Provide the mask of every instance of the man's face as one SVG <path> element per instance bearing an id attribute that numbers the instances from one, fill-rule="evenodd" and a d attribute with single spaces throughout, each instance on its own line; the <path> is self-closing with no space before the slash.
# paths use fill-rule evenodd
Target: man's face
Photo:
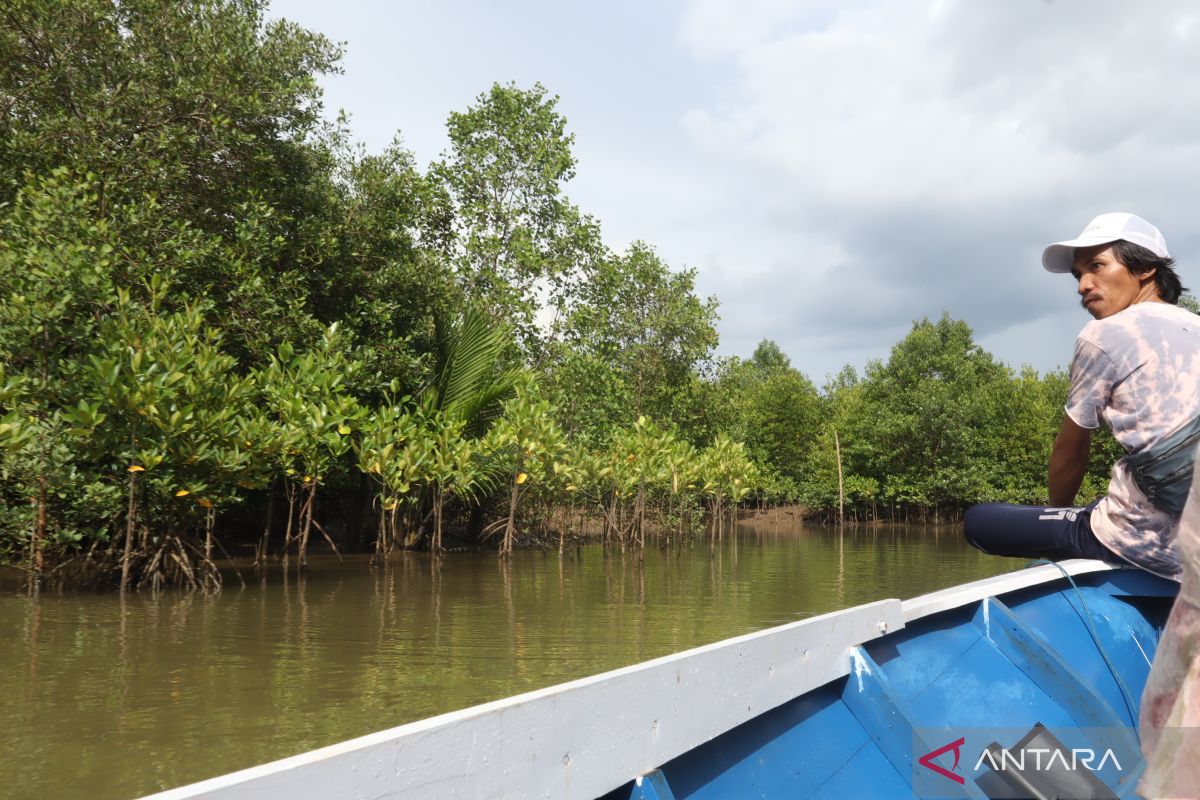
<path id="1" fill-rule="evenodd" d="M 1124 310 L 1138 300 L 1143 288 L 1144 275 L 1141 279 L 1116 259 L 1109 243 L 1081 249 L 1075 251 L 1072 273 L 1078 282 L 1078 292 L 1081 297 L 1081 304 L 1095 319 L 1103 319 Z"/>

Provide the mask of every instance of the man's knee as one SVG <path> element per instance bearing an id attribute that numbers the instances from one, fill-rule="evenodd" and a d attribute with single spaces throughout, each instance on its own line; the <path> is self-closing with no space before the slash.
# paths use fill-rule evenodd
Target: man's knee
<path id="1" fill-rule="evenodd" d="M 995 524 L 998 510 L 1005 504 L 990 503 L 976 505 L 968 508 L 964 515 L 963 522 L 963 530 L 965 539 L 970 545 L 987 554 L 993 554 L 993 550 L 989 545 L 998 526 Z"/>
<path id="2" fill-rule="evenodd" d="M 977 504 L 968 508 L 964 514 L 963 523 L 965 529 L 969 531 L 978 528 L 981 520 L 986 518 L 988 507 L 993 504 Z"/>

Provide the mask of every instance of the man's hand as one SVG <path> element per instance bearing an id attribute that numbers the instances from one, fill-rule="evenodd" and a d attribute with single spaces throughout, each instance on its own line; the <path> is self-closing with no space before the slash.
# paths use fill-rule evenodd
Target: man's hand
<path id="1" fill-rule="evenodd" d="M 1076 424 L 1069 416 L 1064 414 L 1062 425 L 1054 444 L 1049 463 L 1048 478 L 1049 500 L 1051 506 L 1061 508 L 1072 507 L 1088 465 L 1091 431 Z"/>

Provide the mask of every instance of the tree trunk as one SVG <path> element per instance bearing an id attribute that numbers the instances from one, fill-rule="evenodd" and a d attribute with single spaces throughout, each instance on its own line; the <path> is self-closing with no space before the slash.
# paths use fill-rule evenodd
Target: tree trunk
<path id="1" fill-rule="evenodd" d="M 127 520 L 123 554 L 121 564 L 121 573 L 120 590 L 122 594 L 128 589 L 136 513 L 136 472 L 129 472 L 129 479 Z"/>
<path id="2" fill-rule="evenodd" d="M 268 493 L 268 503 L 263 531 L 259 546 L 257 550 L 254 565 L 254 570 L 261 574 L 265 571 L 265 565 L 269 542 L 269 533 L 272 521 L 275 499 L 274 486 L 270 485 Z"/>
<path id="3" fill-rule="evenodd" d="M 844 524 L 844 492 L 843 471 L 840 447 L 840 441 L 836 430 L 834 428 L 835 448 L 838 472 L 839 498 L 839 515 L 838 520 L 840 525 Z"/>
<path id="4" fill-rule="evenodd" d="M 288 499 L 288 514 L 285 535 L 285 542 L 282 549 L 282 563 L 285 576 L 287 572 L 289 555 L 289 550 L 293 540 L 293 530 L 295 519 L 295 498 L 296 496 L 294 486 L 290 483 L 286 483 L 285 488 Z"/>
<path id="5" fill-rule="evenodd" d="M 389 528 L 385 554 L 389 557 L 394 550 L 398 539 L 398 520 L 401 516 L 399 512 L 400 504 L 398 500 L 389 514 Z M 407 514 L 403 518 L 408 519 Z"/>
<path id="6" fill-rule="evenodd" d="M 645 547 L 645 526 L 646 502 L 644 488 L 639 485 L 638 502 L 638 527 L 640 546 Z"/>
<path id="7" fill-rule="evenodd" d="M 314 479 L 308 486 L 306 490 L 307 494 L 301 509 L 301 517 L 302 521 L 298 551 L 298 570 L 307 570 L 307 546 L 310 534 L 313 514 L 316 489 L 316 483 Z"/>
<path id="8" fill-rule="evenodd" d="M 377 558 L 382 558 L 385 552 L 385 538 L 387 534 L 387 521 L 388 513 L 381 500 L 377 522 L 377 529 L 374 550 L 371 560 L 371 564 L 374 564 Z"/>
<path id="9" fill-rule="evenodd" d="M 513 547 L 513 540 L 515 528 L 515 511 L 518 503 L 520 490 L 514 479 L 510 492 L 510 500 L 508 516 L 506 522 L 505 531 L 502 543 L 501 554 L 507 556 L 511 555 Z"/>
<path id="10" fill-rule="evenodd" d="M 439 554 L 443 551 L 442 540 L 442 522 L 444 498 L 442 487 L 439 485 L 434 491 L 434 528 L 433 541 L 431 549 L 434 554 Z"/>
<path id="11" fill-rule="evenodd" d="M 47 533 L 47 508 L 48 496 L 47 481 L 43 464 L 39 469 L 38 484 L 38 493 L 36 501 L 35 520 L 33 531 L 33 540 L 31 544 L 31 561 L 34 589 L 39 587 L 44 569 L 44 560 L 45 544 Z"/>
<path id="12" fill-rule="evenodd" d="M 30 558 L 33 575 L 30 587 L 35 591 L 39 588 L 44 567 L 44 548 L 47 535 L 47 510 L 48 494 L 46 470 L 46 443 L 47 433 L 45 423 L 39 412 L 38 439 L 38 487 L 31 546 Z M 42 340 L 43 348 L 40 359 L 41 385 L 43 392 L 47 391 L 49 386 L 49 368 L 48 355 L 51 349 L 51 340 L 48 324 L 42 323 Z"/>
<path id="13" fill-rule="evenodd" d="M 215 508 L 206 508 L 205 533 L 204 555 L 206 562 L 211 562 L 213 539 L 213 531 L 215 520 Z"/>

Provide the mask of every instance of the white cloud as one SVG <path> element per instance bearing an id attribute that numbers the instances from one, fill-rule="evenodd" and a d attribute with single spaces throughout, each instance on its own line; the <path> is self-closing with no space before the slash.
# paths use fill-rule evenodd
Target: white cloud
<path id="1" fill-rule="evenodd" d="M 681 25 L 680 40 L 698 56 L 713 58 L 734 55 L 771 37 L 774 31 L 784 26 L 793 27 L 803 20 L 822 17 L 828 6 L 822 10 L 816 2 L 806 6 L 786 0 L 747 0 L 737 3 L 724 2 L 720 0 L 698 0 L 688 5 Z"/>
<path id="2" fill-rule="evenodd" d="M 682 117 L 685 131 L 699 151 L 741 176 L 732 190 L 753 199 L 768 248 L 759 254 L 772 265 L 751 280 L 711 274 L 711 285 L 721 297 L 725 327 L 741 344 L 755 327 L 794 355 L 811 352 L 815 367 L 829 347 L 847 348 L 886 331 L 904 330 L 911 318 L 948 312 L 969 322 L 1010 363 L 1026 361 L 1044 369 L 1061 363 L 1070 346 L 1023 352 L 1030 341 L 1082 325 L 1069 282 L 1044 274 L 1037 263 L 1042 244 L 1074 235 L 1096 213 L 1117 209 L 1139 212 L 1161 226 L 1182 264 L 1186 283 L 1200 243 L 1189 229 L 1200 185 L 1200 50 L 1191 10 L 1182 1 L 1134 7 L 1121 2 L 1018 0 L 1002 3 L 925 1 L 803 5 L 766 2 L 735 5 L 696 0 L 681 23 L 681 38 L 699 60 L 721 62 L 723 79 L 705 103 L 696 104 Z M 786 249 L 788 238 L 822 245 Z"/>
<path id="3" fill-rule="evenodd" d="M 378 151 L 399 128 L 423 165 L 445 145 L 444 120 L 494 81 L 540 82 L 563 98 L 559 106 L 576 136 L 579 175 L 566 189 L 573 200 L 601 221 L 608 244 L 621 250 L 633 239 L 647 240 L 672 267 L 696 266 L 698 290 L 720 298 L 722 353 L 747 355 L 762 337 L 776 339 L 796 365 L 816 378 L 872 356 L 884 356 L 915 318 L 949 313 L 972 324 L 980 341 L 1010 363 L 1050 368 L 1069 358 L 1072 334 L 1087 318 L 1075 303 L 1070 280 L 1042 272 L 1037 259 L 1043 244 L 1074 235 L 1096 212 L 1136 211 L 1161 226 L 1188 282 L 1200 289 L 1200 233 L 1192 228 L 1192 210 L 1200 203 L 1200 13 L 1180 0 L 1135 5 L 1113 0 L 808 0 L 676 0 L 575 5 L 539 0 L 503 6 L 472 0 L 434 4 L 276 0 L 271 9 L 349 42 L 345 75 L 328 79 L 330 107 L 353 112 L 352 129 Z M 419 32 L 397 48 L 396 31 Z"/>

